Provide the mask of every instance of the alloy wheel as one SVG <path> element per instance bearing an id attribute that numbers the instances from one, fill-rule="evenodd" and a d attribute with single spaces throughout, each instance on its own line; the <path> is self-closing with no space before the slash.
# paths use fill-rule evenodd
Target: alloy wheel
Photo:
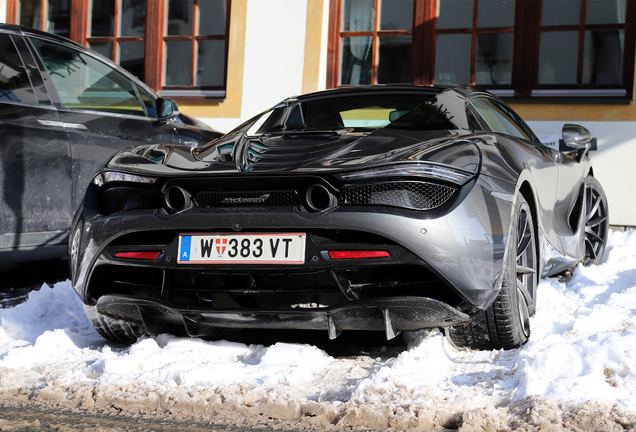
<path id="1" fill-rule="evenodd" d="M 596 264 L 601 260 L 606 244 L 608 229 L 608 208 L 606 198 L 604 192 L 596 180 L 588 178 L 585 189 L 586 197 L 585 243 L 585 252 L 584 265 Z"/>
<path id="2" fill-rule="evenodd" d="M 534 230 L 531 217 L 526 208 L 522 208 L 519 214 L 519 218 L 517 227 L 516 270 L 517 304 L 519 311 L 519 316 L 524 334 L 527 338 L 530 334 L 529 321 L 530 312 L 528 304 L 532 304 L 532 300 L 534 296 L 536 280 L 536 257 L 534 235 Z"/>

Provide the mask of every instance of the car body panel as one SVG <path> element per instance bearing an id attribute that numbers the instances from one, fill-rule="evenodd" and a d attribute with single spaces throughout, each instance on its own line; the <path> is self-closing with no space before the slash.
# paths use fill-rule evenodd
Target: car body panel
<path id="1" fill-rule="evenodd" d="M 8 103 L 0 104 L 0 115 L 3 119 L 0 128 L 2 136 L 2 191 L 0 227 L 0 249 L 9 249 L 23 245 L 31 247 L 50 243 L 54 244 L 61 243 L 67 235 L 72 218 L 72 209 L 71 196 L 65 191 L 70 191 L 72 182 L 72 171 L 69 146 L 64 129 L 54 124 L 60 122 L 57 110 Z M 23 208 L 31 208 L 31 212 L 24 212 Z"/>

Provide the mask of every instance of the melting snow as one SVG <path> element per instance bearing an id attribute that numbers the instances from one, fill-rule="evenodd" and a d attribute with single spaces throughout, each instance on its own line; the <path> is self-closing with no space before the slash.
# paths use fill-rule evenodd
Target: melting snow
<path id="1" fill-rule="evenodd" d="M 578 267 L 568 284 L 549 278 L 539 284 L 537 314 L 531 319 L 532 335 L 528 344 L 518 350 L 481 352 L 455 350 L 438 331 L 421 333 L 398 357 L 385 359 L 367 357 L 334 358 L 315 346 L 280 342 L 270 346 L 182 338 L 166 335 L 143 339 L 128 347 L 111 346 L 101 338 L 86 319 L 80 302 L 68 281 L 31 292 L 26 303 L 0 310 L 0 399 L 24 400 L 70 408 L 120 410 L 138 412 L 186 413 L 211 418 L 238 416 L 288 420 L 327 427 L 359 426 L 398 429 L 444 427 L 483 428 L 485 419 L 492 425 L 514 425 L 514 421 L 538 425 L 558 417 L 563 425 L 582 414 L 601 411 L 623 427 L 636 426 L 636 276 L 636 231 L 611 233 L 604 263 L 595 267 Z M 605 422 L 601 429 L 612 429 Z"/>

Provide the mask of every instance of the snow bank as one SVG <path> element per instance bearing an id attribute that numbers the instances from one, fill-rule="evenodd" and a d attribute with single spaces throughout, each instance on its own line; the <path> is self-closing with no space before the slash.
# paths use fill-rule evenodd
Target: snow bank
<path id="1" fill-rule="evenodd" d="M 460 427 L 464 430 L 534 425 L 557 422 L 562 428 L 587 426 L 605 430 L 634 428 L 636 420 L 636 232 L 611 233 L 604 263 L 595 267 L 578 267 L 568 285 L 549 278 L 539 284 L 537 314 L 531 318 L 532 334 L 530 342 L 519 350 L 480 352 L 455 350 L 439 331 L 423 333 L 395 358 L 333 358 L 314 346 L 281 342 L 268 346 L 182 338 L 166 335 L 144 339 L 126 348 L 108 345 L 92 328 L 69 281 L 31 292 L 26 303 L 0 311 L 0 400 L 25 400 L 71 408 L 197 415 L 206 418 L 257 423 L 274 419 L 327 427 L 363 426 L 375 429 L 394 429 Z"/>
<path id="2" fill-rule="evenodd" d="M 611 234 L 604 262 L 599 266 L 577 268 L 570 282 L 566 285 L 550 279 L 543 281 L 538 292 L 540 305 L 532 322 L 533 334 L 529 343 L 518 351 L 515 361 L 518 367 L 515 377 L 518 382 L 518 396 L 542 395 L 557 399 L 577 402 L 596 401 L 619 404 L 631 410 L 636 410 L 636 231 L 626 233 L 616 232 Z"/>

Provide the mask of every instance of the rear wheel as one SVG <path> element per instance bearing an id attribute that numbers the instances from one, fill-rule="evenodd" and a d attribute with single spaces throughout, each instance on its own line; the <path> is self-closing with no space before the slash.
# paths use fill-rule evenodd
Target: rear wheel
<path id="1" fill-rule="evenodd" d="M 487 350 L 492 349 L 512 349 L 517 348 L 526 343 L 530 335 L 529 317 L 534 313 L 534 300 L 537 282 L 537 257 L 534 225 L 529 205 L 522 195 L 518 195 L 513 217 L 514 227 L 510 244 L 515 246 L 508 253 L 501 289 L 496 299 L 490 307 L 473 315 L 471 322 L 463 325 L 454 326 L 449 329 L 449 335 L 452 341 L 456 346 Z"/>
<path id="2" fill-rule="evenodd" d="M 136 342 L 139 337 L 148 335 L 145 325 L 112 318 L 98 312 L 96 306 L 92 306 L 84 305 L 84 310 L 88 318 L 97 332 L 103 337 L 111 342 L 124 343 L 131 343 Z"/>
<path id="3" fill-rule="evenodd" d="M 606 246 L 609 224 L 607 199 L 604 191 L 599 182 L 593 177 L 587 177 L 585 190 L 586 198 L 585 242 L 585 257 L 583 263 L 586 266 L 600 263 Z"/>

